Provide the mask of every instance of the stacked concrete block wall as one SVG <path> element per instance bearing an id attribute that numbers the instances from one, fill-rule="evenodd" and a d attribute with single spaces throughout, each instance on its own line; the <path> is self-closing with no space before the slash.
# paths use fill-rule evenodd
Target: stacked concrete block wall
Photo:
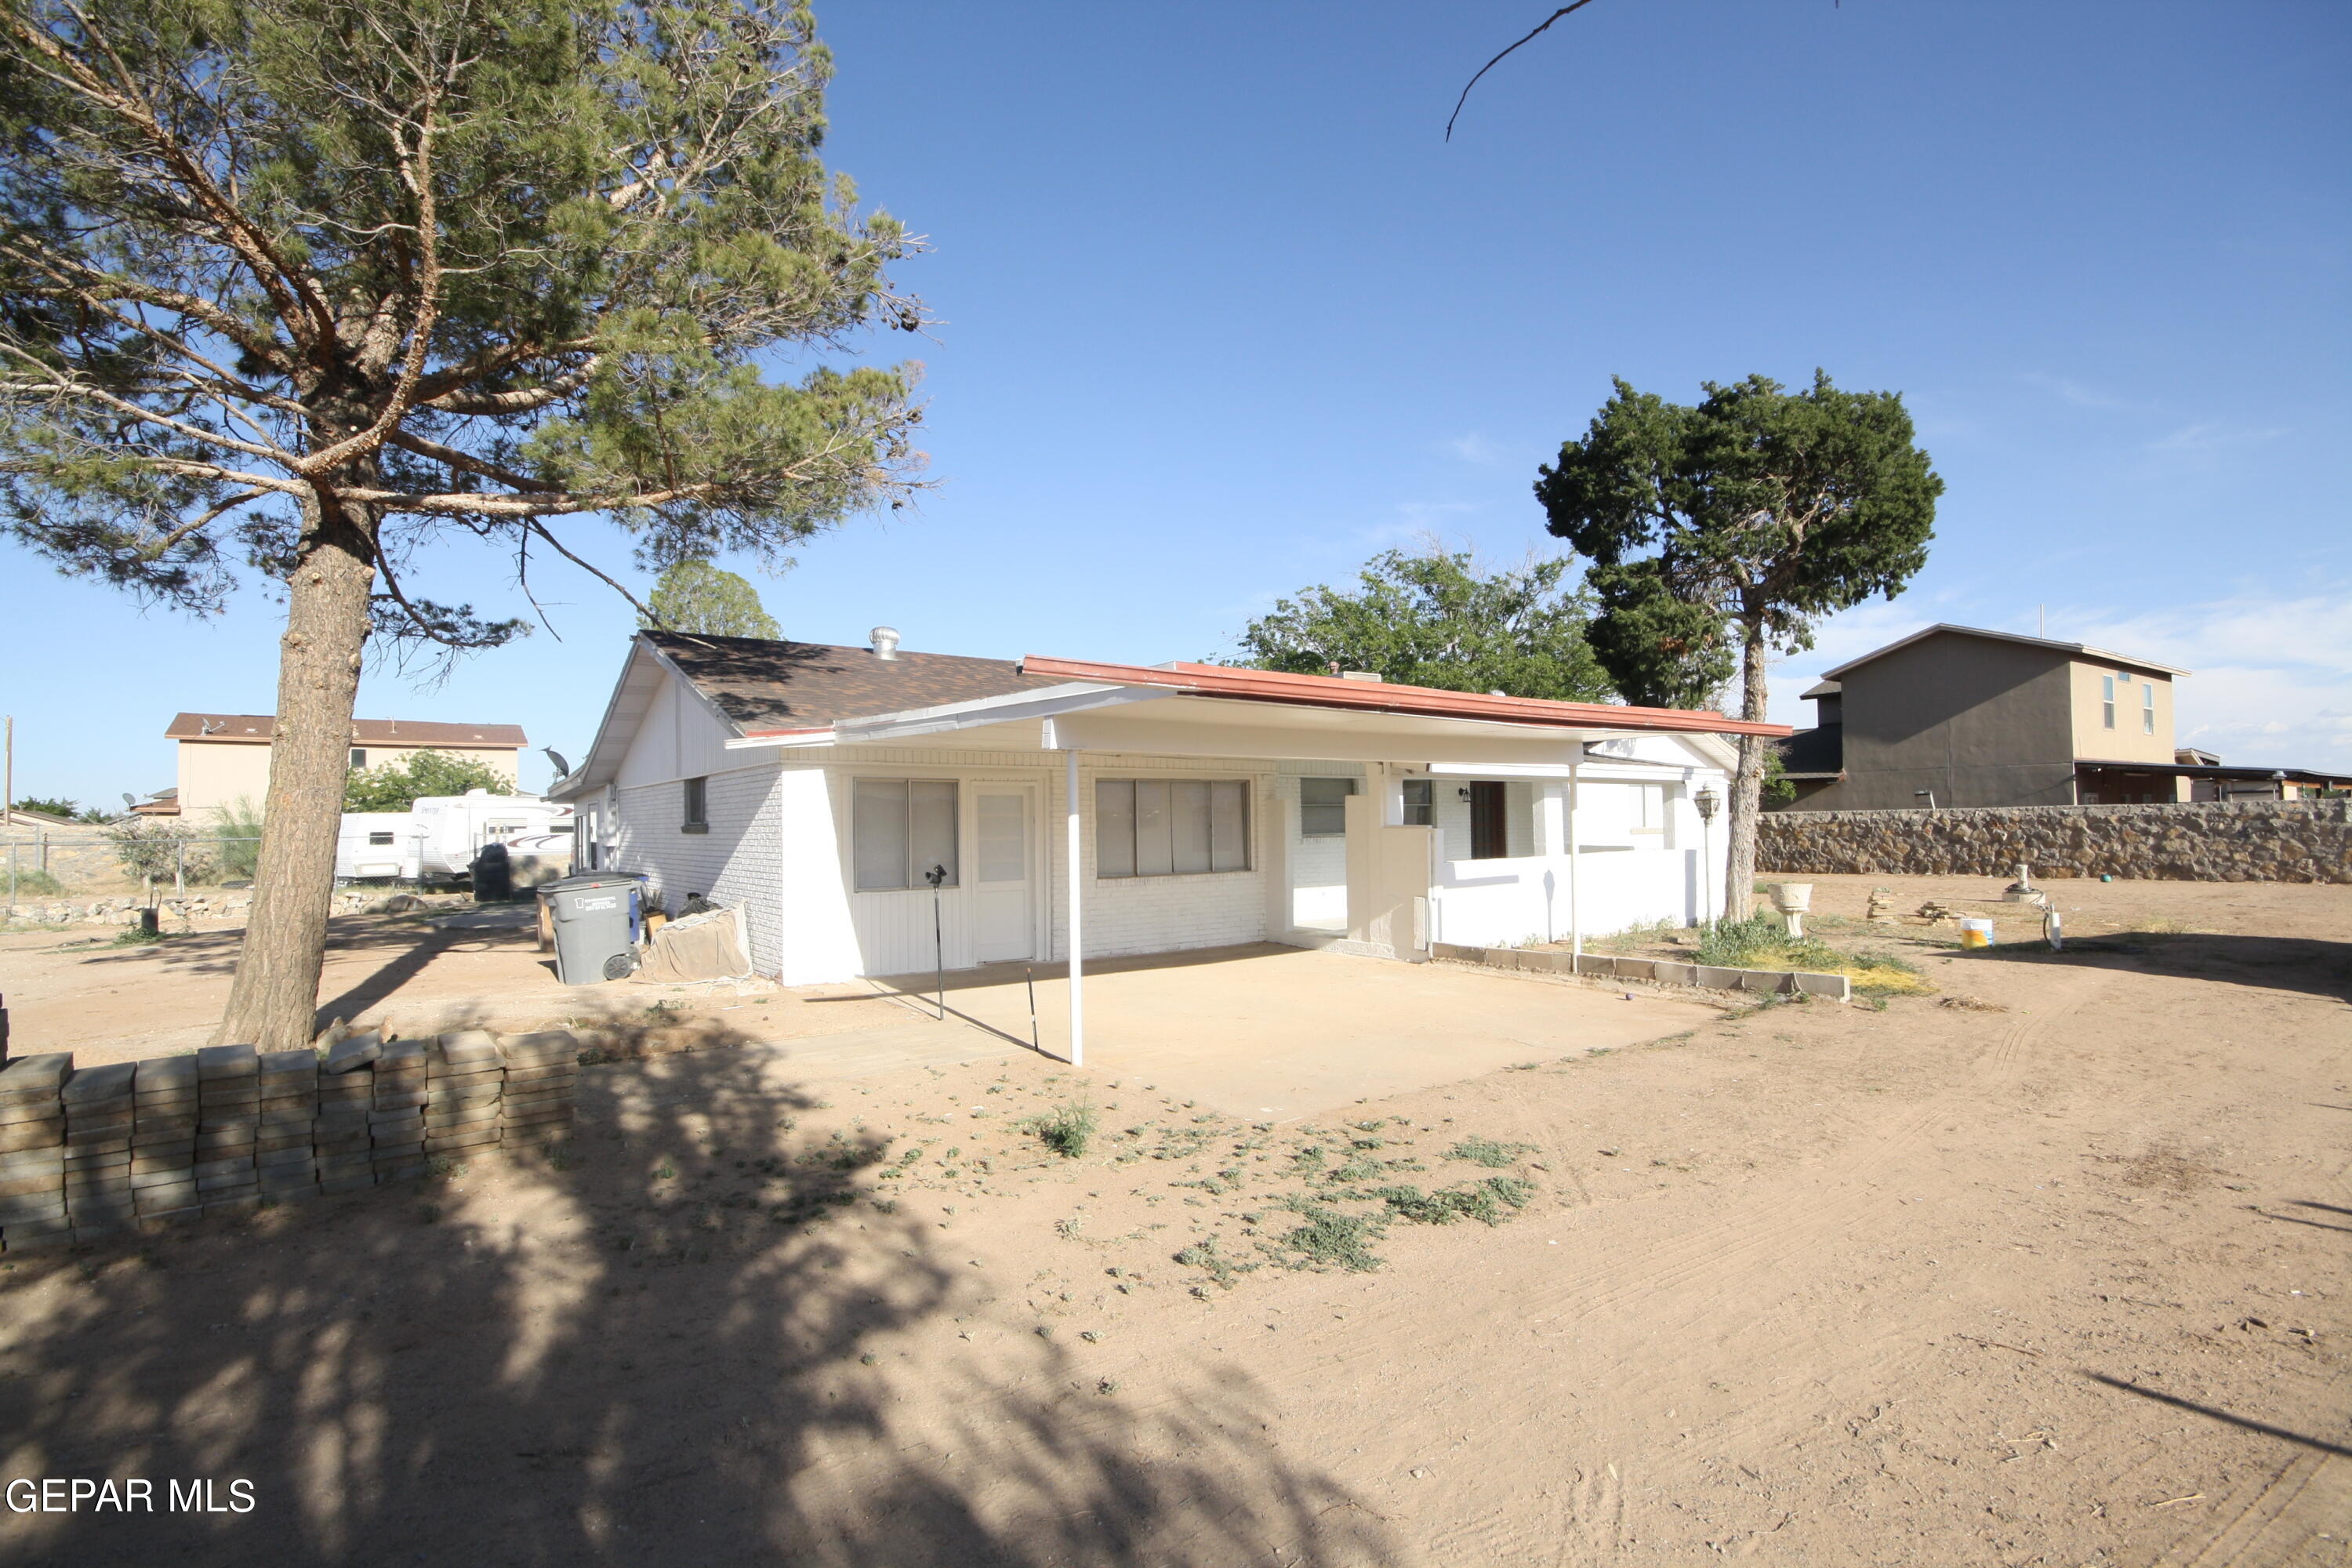
<path id="1" fill-rule="evenodd" d="M 2206 881 L 2352 882 L 2352 801 L 2320 800 L 2079 806 L 1952 808 L 1936 810 L 1767 813 L 1760 820 L 1759 871 L 1773 874 L 1960 875 L 2005 878 L 2022 861 L 2037 875 Z"/>
<path id="2" fill-rule="evenodd" d="M 1851 978 L 1842 973 L 1759 970 L 1541 949 L 1491 948 L 1439 942 L 1432 944 L 1435 959 L 1528 973 L 1641 981 L 1707 989 L 1780 994 L 1806 994 L 1843 1002 L 1852 1000 Z"/>
<path id="3" fill-rule="evenodd" d="M 60 1086 L 59 1098 L 65 1119 L 66 1148 L 63 1191 L 77 1240 L 94 1239 L 131 1226 L 136 1215 L 131 1168 L 133 1132 L 135 1063 L 120 1063 L 73 1073 Z"/>
<path id="4" fill-rule="evenodd" d="M 130 1176 L 137 1215 L 142 1220 L 188 1218 L 199 1212 L 201 1200 L 194 1168 L 200 1110 L 198 1061 L 194 1055 L 148 1059 L 133 1064 L 133 1127 Z"/>
<path id="5" fill-rule="evenodd" d="M 45 1055 L 22 1058 L 0 1074 L 0 1237 L 15 1234 L 40 1243 L 71 1238 L 65 1193 L 65 1114 L 59 1093 L 71 1067 L 69 1056 Z"/>
<path id="6" fill-rule="evenodd" d="M 333 1047 L 324 1059 L 310 1049 L 262 1054 L 242 1045 L 75 1070 L 67 1053 L 23 1058 L 0 1069 L 0 1251 L 100 1240 L 152 1226 L 313 1196 L 348 1193 L 421 1173 L 435 1153 L 460 1157 L 509 1145 L 542 1148 L 569 1137 L 575 1116 L 580 1041 L 564 1030 L 504 1037 L 471 1030 L 418 1041 L 358 1036 Z"/>

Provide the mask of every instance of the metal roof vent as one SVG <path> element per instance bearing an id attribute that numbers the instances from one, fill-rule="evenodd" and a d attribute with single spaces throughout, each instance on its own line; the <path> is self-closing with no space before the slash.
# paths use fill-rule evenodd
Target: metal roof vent
<path id="1" fill-rule="evenodd" d="M 1342 670 L 1339 672 L 1340 679 L 1356 681 L 1381 683 L 1384 681 L 1384 676 L 1379 672 L 1358 670 Z"/>
<path id="2" fill-rule="evenodd" d="M 869 633 L 873 655 L 879 659 L 893 660 L 897 659 L 899 634 L 897 629 L 889 626 L 877 626 Z"/>

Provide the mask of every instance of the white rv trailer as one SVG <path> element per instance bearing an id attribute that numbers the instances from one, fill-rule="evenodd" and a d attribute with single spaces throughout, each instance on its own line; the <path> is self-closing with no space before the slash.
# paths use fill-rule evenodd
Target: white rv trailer
<path id="1" fill-rule="evenodd" d="M 509 842 L 521 836 L 570 831 L 573 808 L 533 795 L 492 795 L 478 788 L 455 797 L 420 797 L 413 805 L 409 832 L 416 869 L 415 875 L 424 880 L 447 880 L 467 877 L 475 853 L 490 841 Z"/>

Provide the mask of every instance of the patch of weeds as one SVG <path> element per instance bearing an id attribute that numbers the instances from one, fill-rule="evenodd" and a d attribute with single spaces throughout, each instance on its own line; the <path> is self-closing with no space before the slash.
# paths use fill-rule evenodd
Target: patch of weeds
<path id="1" fill-rule="evenodd" d="M 676 1178 L 677 1171 L 671 1163 L 666 1161 L 653 1173 L 656 1180 L 671 1180 Z"/>
<path id="2" fill-rule="evenodd" d="M 421 1222 L 429 1225 L 437 1223 L 443 1218 L 443 1210 L 440 1205 L 429 1203 L 421 1205 L 418 1212 Z"/>
<path id="3" fill-rule="evenodd" d="M 1097 1116 L 1093 1107 L 1080 1102 L 1066 1102 L 1051 1112 L 1031 1120 L 1025 1125 L 1035 1133 L 1047 1148 L 1066 1158 L 1076 1159 L 1085 1154 L 1097 1128 Z"/>
<path id="4" fill-rule="evenodd" d="M 1054 1222 L 1055 1233 L 1066 1239 L 1076 1239 L 1084 1230 L 1085 1220 L 1083 1215 L 1074 1215 Z"/>
<path id="5" fill-rule="evenodd" d="M 1219 1249 L 1216 1236 L 1211 1235 L 1174 1254 L 1174 1261 L 1188 1267 L 1198 1268 L 1208 1273 L 1217 1285 L 1229 1289 L 1239 1275 L 1254 1270 L 1262 1266 L 1255 1263 L 1242 1263 L 1226 1257 Z"/>
<path id="6" fill-rule="evenodd" d="M 1589 940 L 1588 947 L 1593 950 L 1612 953 L 1629 953 L 1644 947 L 1663 944 L 1668 933 L 1677 928 L 1677 922 L 1661 918 L 1655 921 L 1633 923 L 1617 931 Z"/>
<path id="7" fill-rule="evenodd" d="M 1513 1164 L 1521 1153 L 1532 1152 L 1533 1145 L 1515 1143 L 1507 1144 L 1482 1135 L 1461 1140 L 1446 1152 L 1445 1158 L 1468 1162 L 1491 1169 L 1502 1169 Z"/>
<path id="8" fill-rule="evenodd" d="M 1307 1221 L 1283 1237 L 1283 1244 L 1301 1258 L 1289 1266 L 1296 1268 L 1338 1268 L 1351 1272 L 1370 1272 L 1381 1267 L 1382 1261 L 1370 1250 L 1370 1243 L 1377 1241 L 1384 1232 L 1383 1216 L 1349 1215 L 1307 1198 L 1295 1198 L 1289 1205 Z"/>
<path id="9" fill-rule="evenodd" d="M 161 931 L 149 931 L 137 924 L 125 928 L 113 938 L 110 946 L 121 948 L 158 944 L 166 939 Z"/>
<path id="10" fill-rule="evenodd" d="M 1489 1226 L 1499 1226 L 1528 1204 L 1536 1190 L 1533 1183 L 1518 1178 L 1496 1175 L 1461 1186 L 1425 1194 L 1411 1184 L 1383 1189 L 1375 1194 L 1396 1216 L 1417 1223 L 1444 1225 L 1466 1216 Z"/>
<path id="11" fill-rule="evenodd" d="M 1926 979 L 1917 966 L 1899 954 L 1877 950 L 1843 962 L 1836 972 L 1846 973 L 1856 994 L 1876 996 L 1933 994 L 1937 988 Z"/>
<path id="12" fill-rule="evenodd" d="M 1118 1391 L 1120 1385 L 1116 1380 L 1106 1378 L 1098 1381 L 1097 1393 L 1103 1395 L 1115 1395 Z"/>

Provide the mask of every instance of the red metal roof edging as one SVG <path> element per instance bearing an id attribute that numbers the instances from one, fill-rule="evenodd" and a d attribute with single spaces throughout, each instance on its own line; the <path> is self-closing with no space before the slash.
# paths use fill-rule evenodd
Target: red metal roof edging
<path id="1" fill-rule="evenodd" d="M 1186 663 L 1150 668 L 1028 655 L 1021 661 L 1022 673 L 1054 678 L 1173 687 L 1196 695 L 1403 714 L 1562 727 L 1786 737 L 1795 732 L 1790 726 L 1734 720 L 1717 712 L 1526 699 L 1317 676 Z"/>

